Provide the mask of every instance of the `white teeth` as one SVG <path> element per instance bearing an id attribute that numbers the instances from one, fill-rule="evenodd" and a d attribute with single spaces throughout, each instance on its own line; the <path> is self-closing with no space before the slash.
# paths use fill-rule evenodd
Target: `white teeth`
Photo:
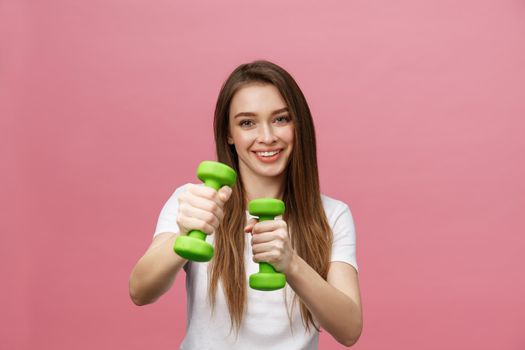
<path id="1" fill-rule="evenodd" d="M 271 152 L 257 152 L 257 155 L 261 156 L 268 157 L 272 156 L 280 152 L 281 151 L 275 151 Z"/>

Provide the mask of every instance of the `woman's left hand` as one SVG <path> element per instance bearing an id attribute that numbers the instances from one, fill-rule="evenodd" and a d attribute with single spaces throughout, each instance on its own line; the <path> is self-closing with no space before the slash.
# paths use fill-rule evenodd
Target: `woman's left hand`
<path id="1" fill-rule="evenodd" d="M 295 252 L 291 245 L 288 232 L 288 227 L 285 221 L 281 219 L 270 220 L 259 222 L 255 218 L 251 218 L 243 231 L 251 233 L 252 237 L 251 242 L 254 262 L 266 262 L 271 264 L 277 271 L 286 273 L 290 267 Z"/>

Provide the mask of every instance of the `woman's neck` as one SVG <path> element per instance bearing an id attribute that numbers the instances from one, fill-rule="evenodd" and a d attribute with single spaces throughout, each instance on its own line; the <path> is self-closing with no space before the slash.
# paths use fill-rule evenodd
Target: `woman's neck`
<path id="1" fill-rule="evenodd" d="M 278 177 L 251 177 L 243 178 L 243 183 L 246 194 L 247 203 L 254 199 L 261 198 L 271 198 L 282 199 L 284 194 L 284 181 L 285 177 L 283 173 Z"/>

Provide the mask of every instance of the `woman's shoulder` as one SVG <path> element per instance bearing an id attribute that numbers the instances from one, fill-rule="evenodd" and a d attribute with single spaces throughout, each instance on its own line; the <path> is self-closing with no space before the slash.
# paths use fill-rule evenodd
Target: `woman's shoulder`
<path id="1" fill-rule="evenodd" d="M 329 221 L 335 221 L 340 215 L 346 211 L 350 211 L 349 205 L 345 202 L 341 200 L 322 194 L 321 193 L 321 198 L 325 213 Z"/>
<path id="2" fill-rule="evenodd" d="M 343 201 L 329 196 L 324 194 L 321 194 L 321 198 L 323 205 L 326 209 L 330 209 L 332 210 L 337 209 L 341 209 L 341 208 L 345 209 L 349 205 L 347 203 Z"/>

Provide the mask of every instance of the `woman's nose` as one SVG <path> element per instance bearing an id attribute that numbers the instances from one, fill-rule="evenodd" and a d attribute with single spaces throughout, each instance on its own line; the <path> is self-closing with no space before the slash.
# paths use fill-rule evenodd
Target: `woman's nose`
<path id="1" fill-rule="evenodd" d="M 263 125 L 260 129 L 259 134 L 259 139 L 260 141 L 268 144 L 272 143 L 276 140 L 276 136 L 271 126 L 267 125 Z"/>

